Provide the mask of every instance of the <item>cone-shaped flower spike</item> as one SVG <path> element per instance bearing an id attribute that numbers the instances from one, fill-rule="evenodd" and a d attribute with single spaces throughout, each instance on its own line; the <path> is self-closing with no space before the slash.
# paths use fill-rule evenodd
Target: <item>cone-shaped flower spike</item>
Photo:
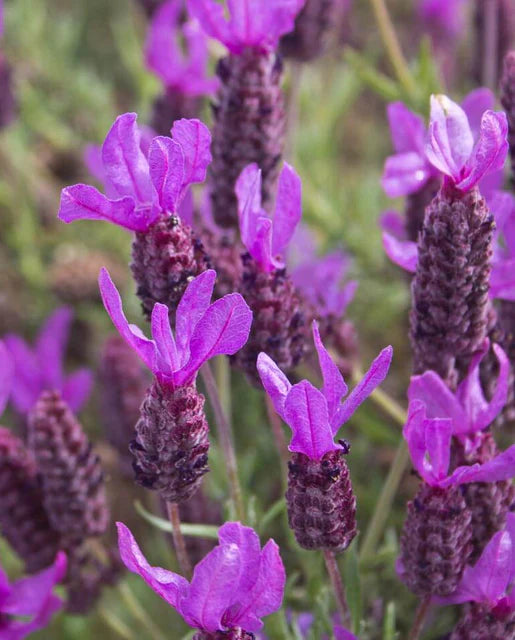
<path id="1" fill-rule="evenodd" d="M 272 539 L 261 549 L 259 538 L 254 530 L 237 522 L 228 522 L 219 529 L 219 544 L 196 565 L 191 582 L 179 575 L 159 567 L 150 567 L 129 530 L 124 524 L 118 523 L 120 553 L 123 561 L 129 570 L 140 575 L 147 584 L 182 616 L 187 624 L 200 631 L 194 636 L 195 640 L 251 640 L 253 632 L 259 631 L 263 625 L 261 618 L 278 610 L 282 604 L 285 582 L 285 570 L 276 544 Z"/>
<path id="2" fill-rule="evenodd" d="M 323 377 L 323 386 L 320 391 L 305 379 L 292 386 L 275 362 L 265 353 L 259 354 L 258 369 L 264 388 L 271 399 L 277 412 L 290 427 L 293 434 L 289 449 L 293 454 L 289 467 L 287 499 L 289 522 L 299 544 L 306 549 L 326 549 L 340 552 L 348 546 L 357 533 L 355 516 L 356 502 L 344 456 L 349 452 L 349 444 L 342 440 L 335 443 L 334 439 L 341 425 L 349 419 L 358 407 L 386 377 L 392 357 L 392 347 L 387 347 L 381 352 L 361 381 L 342 403 L 342 399 L 347 393 L 347 387 L 337 367 L 321 342 L 317 324 L 313 322 L 313 335 Z"/>
<path id="3" fill-rule="evenodd" d="M 141 417 L 136 427 L 137 437 L 130 446 L 135 458 L 134 467 L 138 482 L 147 488 L 158 490 L 163 498 L 171 502 L 178 502 L 191 496 L 198 486 L 201 476 L 207 472 L 208 428 L 203 409 L 204 397 L 195 389 L 195 381 L 198 370 L 209 359 L 220 354 L 234 354 L 244 345 L 248 337 L 253 314 L 241 296 L 236 293 L 230 294 L 210 304 L 216 276 L 212 269 L 204 272 L 189 284 L 177 308 L 176 335 L 171 330 L 166 306 L 158 303 L 154 306 L 151 319 L 152 339 L 146 338 L 138 327 L 129 324 L 123 312 L 121 299 L 106 270 L 100 273 L 99 284 L 104 305 L 119 333 L 134 350 L 156 377 L 141 407 Z"/>

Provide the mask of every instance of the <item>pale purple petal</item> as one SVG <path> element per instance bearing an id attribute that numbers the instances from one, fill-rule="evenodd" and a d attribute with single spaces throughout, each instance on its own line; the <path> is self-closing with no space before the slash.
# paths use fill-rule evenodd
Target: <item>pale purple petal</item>
<path id="1" fill-rule="evenodd" d="M 380 215 L 379 221 L 379 225 L 382 230 L 393 236 L 398 240 L 407 240 L 407 235 L 405 227 L 405 222 L 403 216 L 398 212 L 394 210 L 387 210 Z"/>
<path id="2" fill-rule="evenodd" d="M 240 294 L 234 293 L 223 297 L 210 306 L 197 324 L 190 340 L 190 348 L 191 356 L 189 362 L 176 374 L 175 379 L 178 385 L 183 385 L 192 380 L 204 362 L 213 357 L 221 354 L 232 355 L 242 348 L 248 338 L 252 321 L 252 312 Z"/>
<path id="3" fill-rule="evenodd" d="M 382 350 L 373 362 L 370 367 L 362 379 L 349 395 L 339 409 L 333 420 L 333 424 L 341 425 L 349 419 L 356 410 L 374 390 L 378 386 L 383 382 L 388 372 L 393 355 L 393 350 L 390 345 Z"/>
<path id="4" fill-rule="evenodd" d="M 450 448 L 452 436 L 452 421 L 445 418 L 436 418 L 434 419 L 428 419 L 424 421 L 426 448 L 429 459 L 424 459 L 424 464 L 427 473 L 429 473 L 436 479 L 445 478 L 449 469 L 450 459 Z"/>
<path id="5" fill-rule="evenodd" d="M 470 92 L 464 99 L 461 104 L 462 109 L 466 113 L 472 134 L 475 140 L 479 137 L 482 118 L 485 111 L 493 109 L 495 104 L 495 97 L 492 91 L 487 88 L 481 87 Z"/>
<path id="6" fill-rule="evenodd" d="M 458 399 L 450 390 L 448 387 L 434 371 L 426 371 L 424 374 L 411 377 L 410 384 L 408 390 L 408 398 L 410 402 L 418 400 L 424 403 L 428 418 L 448 418 L 452 419 L 454 428 L 454 433 L 466 433 L 472 429 L 468 417 Z"/>
<path id="7" fill-rule="evenodd" d="M 99 277 L 99 286 L 103 303 L 105 308 L 118 332 L 135 351 L 150 370 L 154 373 L 156 373 L 157 352 L 155 343 L 145 337 L 137 327 L 129 324 L 123 312 L 122 302 L 119 294 L 106 269 L 102 268 Z"/>
<path id="8" fill-rule="evenodd" d="M 302 187 L 300 178 L 293 168 L 287 163 L 285 163 L 279 177 L 276 200 L 275 214 L 273 220 L 272 251 L 274 255 L 282 254 L 294 234 L 297 224 L 300 222 L 302 214 Z"/>
<path id="9" fill-rule="evenodd" d="M 241 601 L 245 600 L 255 584 L 260 564 L 261 547 L 259 537 L 253 529 L 242 525 L 238 522 L 227 522 L 219 528 L 218 535 L 220 544 L 223 545 L 235 544 L 240 551 L 241 557 L 242 569 L 239 583 L 234 597 Z"/>
<path id="10" fill-rule="evenodd" d="M 511 301 L 515 301 L 515 258 L 494 262 L 493 264 L 490 279 L 490 288 L 489 293 L 491 298 L 502 299 Z"/>
<path id="11" fill-rule="evenodd" d="M 426 443 L 425 438 L 424 423 L 426 419 L 426 408 L 423 402 L 417 400 L 413 400 L 409 403 L 407 420 L 403 430 L 403 436 L 407 444 L 413 465 L 422 477 L 425 477 L 425 472 L 424 461 L 426 453 Z"/>
<path id="12" fill-rule="evenodd" d="M 209 307 L 216 279 L 216 272 L 210 268 L 192 280 L 186 289 L 178 305 L 176 315 L 176 336 L 178 350 L 181 361 L 186 353 L 189 358 L 189 343 L 196 326 Z"/>
<path id="13" fill-rule="evenodd" d="M 285 264 L 279 259 L 275 259 L 272 250 L 272 245 L 273 223 L 269 218 L 262 216 L 257 219 L 252 230 L 252 234 L 251 241 L 246 246 L 248 251 L 262 270 L 269 272 L 277 268 L 281 268 Z"/>
<path id="14" fill-rule="evenodd" d="M 349 631 L 338 625 L 335 625 L 333 630 L 334 634 L 335 640 L 359 640 L 356 636 Z"/>
<path id="15" fill-rule="evenodd" d="M 155 218 L 149 209 L 136 210 L 134 200 L 130 197 L 123 197 L 116 200 L 109 199 L 92 186 L 82 184 L 78 184 L 62 189 L 58 218 L 67 223 L 81 219 L 104 220 L 133 231 L 145 231 Z"/>
<path id="16" fill-rule="evenodd" d="M 181 612 L 186 621 L 193 626 L 209 632 L 214 632 L 224 629 L 224 614 L 237 597 L 237 590 L 240 580 L 243 566 L 241 554 L 236 544 L 224 544 L 216 547 L 196 565 L 190 587 L 188 597 L 181 606 Z"/>
<path id="17" fill-rule="evenodd" d="M 154 199 L 154 191 L 149 176 L 149 169 L 147 160 L 143 154 L 140 147 L 141 134 L 136 123 L 137 113 L 126 113 L 117 117 L 106 137 L 102 147 L 102 157 L 107 177 L 112 185 L 116 188 L 120 196 L 128 196 L 133 198 L 137 203 L 150 206 Z"/>
<path id="18" fill-rule="evenodd" d="M 218 40 L 227 45 L 230 39 L 230 33 L 229 26 L 224 16 L 224 6 L 212 0 L 187 0 L 188 10 L 191 16 L 197 19 L 205 33 L 209 36 Z"/>
<path id="19" fill-rule="evenodd" d="M 149 565 L 132 534 L 124 524 L 117 522 L 118 534 L 118 544 L 121 558 L 128 570 L 141 576 L 146 583 L 161 597 L 173 607 L 180 611 L 181 601 L 188 596 L 190 587 L 186 579 L 175 573 L 159 567 L 153 567 Z"/>
<path id="20" fill-rule="evenodd" d="M 488 206 L 492 209 L 491 200 L 496 191 L 500 191 L 502 189 L 504 182 L 504 173 L 503 168 L 486 174 L 482 177 L 479 183 L 479 189 L 481 194 L 486 198 Z M 495 215 L 495 211 L 491 212 Z"/>
<path id="21" fill-rule="evenodd" d="M 166 86 L 173 86 L 181 81 L 185 68 L 184 57 L 177 43 L 177 32 L 180 14 L 183 8 L 183 0 L 168 0 L 156 9 L 151 21 L 145 45 L 145 61 L 148 68 L 156 73 Z"/>
<path id="22" fill-rule="evenodd" d="M 323 394 L 305 379 L 292 387 L 286 398 L 284 409 L 285 420 L 292 430 L 293 436 L 288 449 L 293 452 L 300 452 L 314 460 L 319 460 L 329 451 L 338 450 L 340 447 L 334 443 L 332 431 L 329 422 L 329 416 L 327 402 Z"/>
<path id="23" fill-rule="evenodd" d="M 66 307 L 62 307 L 53 312 L 45 322 L 38 335 L 35 347 L 35 352 L 38 359 L 41 373 L 43 379 L 43 383 L 47 389 L 60 389 L 63 382 L 63 370 L 62 366 L 63 362 L 71 324 L 73 316 L 72 310 Z"/>
<path id="24" fill-rule="evenodd" d="M 85 147 L 83 157 L 85 164 L 89 172 L 100 183 L 105 186 L 107 178 L 102 159 L 102 150 L 100 145 L 92 144 L 87 144 Z"/>
<path id="25" fill-rule="evenodd" d="M 179 359 L 176 344 L 170 324 L 168 307 L 160 303 L 156 303 L 153 308 L 151 316 L 151 330 L 156 349 L 157 355 L 156 367 L 159 373 L 173 380 L 173 374 L 179 367 Z"/>
<path id="26" fill-rule="evenodd" d="M 62 388 L 62 397 L 74 412 L 78 412 L 90 396 L 93 385 L 93 373 L 88 369 L 80 369 L 65 378 Z"/>
<path id="27" fill-rule="evenodd" d="M 1 416 L 7 404 L 11 390 L 14 374 L 14 365 L 11 356 L 4 343 L 0 340 L 0 416 Z"/>
<path id="28" fill-rule="evenodd" d="M 393 102 L 388 105 L 387 109 L 387 113 L 393 145 L 396 153 L 399 154 L 412 151 L 416 152 L 424 158 L 425 123 L 421 116 L 414 113 L 410 110 L 401 102 Z"/>
<path id="29" fill-rule="evenodd" d="M 277 413 L 285 420 L 284 411 L 284 405 L 287 395 L 292 387 L 291 384 L 285 375 L 271 358 L 266 353 L 262 352 L 258 355 L 257 362 L 257 369 L 266 392 L 271 400 Z"/>
<path id="30" fill-rule="evenodd" d="M 177 213 L 182 222 L 188 226 L 193 227 L 194 223 L 194 201 L 192 189 L 188 188 L 184 193 L 184 197 L 180 201 L 177 207 Z"/>
<path id="31" fill-rule="evenodd" d="M 11 389 L 11 400 L 19 413 L 26 413 L 31 410 L 43 389 L 43 385 L 39 368 L 39 364 L 35 355 L 25 341 L 18 336 L 10 334 L 4 337 L 4 343 L 11 356 L 14 367 L 14 377 Z"/>
<path id="32" fill-rule="evenodd" d="M 185 161 L 183 151 L 180 144 L 167 137 L 159 136 L 154 138 L 151 144 L 149 152 L 149 166 L 150 176 L 158 197 L 160 205 L 163 210 L 175 213 L 178 201 L 181 195 L 184 178 L 184 169 Z"/>
<path id="33" fill-rule="evenodd" d="M 189 20 L 182 28 L 187 47 L 189 58 L 188 66 L 183 75 L 181 86 L 181 90 L 188 95 L 194 95 L 211 94 L 219 88 L 220 84 L 219 79 L 215 77 L 207 77 L 207 66 L 209 55 L 206 36 L 197 20 Z"/>
<path id="34" fill-rule="evenodd" d="M 315 347 L 317 351 L 319 363 L 323 378 L 323 383 L 322 392 L 326 399 L 330 421 L 334 434 L 338 429 L 340 424 L 333 424 L 333 419 L 337 417 L 337 410 L 343 397 L 348 390 L 340 371 L 338 367 L 334 362 L 322 343 L 317 322 L 313 321 L 313 335 Z"/>
<path id="35" fill-rule="evenodd" d="M 483 116 L 481 123 L 480 136 L 464 168 L 464 178 L 456 182 L 456 186 L 463 191 L 470 189 L 478 183 L 485 174 L 501 169 L 505 161 L 508 149 L 507 135 L 508 129 L 506 114 L 502 112 L 487 111 Z"/>
<path id="36" fill-rule="evenodd" d="M 497 482 L 512 479 L 515 475 L 515 445 L 512 446 L 489 461 L 482 465 L 476 464 L 466 467 L 458 467 L 448 479 L 446 486 L 454 484 L 461 484 L 475 482 Z"/>
<path id="37" fill-rule="evenodd" d="M 255 234 L 255 228 L 257 220 L 261 212 L 261 172 L 257 164 L 253 163 L 244 168 L 237 179 L 235 186 L 235 191 L 238 202 L 239 221 L 242 241 L 247 248 L 251 245 Z"/>
<path id="38" fill-rule="evenodd" d="M 399 240 L 388 232 L 383 232 L 382 237 L 383 247 L 388 257 L 392 262 L 410 273 L 415 273 L 418 262 L 418 247 L 416 242 Z"/>
<path id="39" fill-rule="evenodd" d="M 180 144 L 184 157 L 184 174 L 181 193 L 183 194 L 187 187 L 193 183 L 199 183 L 205 181 L 207 169 L 212 160 L 212 156 L 210 151 L 211 139 L 211 135 L 207 126 L 198 119 L 182 119 L 174 122 L 171 132 L 173 139 Z"/>
<path id="40" fill-rule="evenodd" d="M 410 194 L 419 190 L 427 181 L 431 175 L 431 168 L 423 156 L 415 152 L 405 152 L 388 157 L 385 162 L 381 183 L 383 189 L 388 196 L 393 198 Z"/>

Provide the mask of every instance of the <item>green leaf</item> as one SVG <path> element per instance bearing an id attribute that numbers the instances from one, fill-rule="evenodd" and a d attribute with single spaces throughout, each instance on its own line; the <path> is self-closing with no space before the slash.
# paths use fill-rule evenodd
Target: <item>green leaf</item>
<path id="1" fill-rule="evenodd" d="M 346 551 L 344 557 L 344 565 L 343 574 L 347 600 L 351 616 L 352 624 L 352 630 L 354 634 L 359 634 L 363 612 L 363 607 L 357 548 L 357 540 L 355 539 L 350 547 Z"/>
<path id="2" fill-rule="evenodd" d="M 208 538 L 218 540 L 218 527 L 213 525 L 195 524 L 181 523 L 181 531 L 184 536 Z M 148 522 L 160 530 L 170 533 L 172 532 L 172 527 L 170 521 L 154 515 L 145 509 L 139 500 L 135 500 L 134 504 L 136 511 Z"/>
<path id="3" fill-rule="evenodd" d="M 396 626 L 396 611 L 394 602 L 389 602 L 386 608 L 384 620 L 383 625 L 383 640 L 395 640 L 396 636 L 397 636 L 395 628 Z"/>

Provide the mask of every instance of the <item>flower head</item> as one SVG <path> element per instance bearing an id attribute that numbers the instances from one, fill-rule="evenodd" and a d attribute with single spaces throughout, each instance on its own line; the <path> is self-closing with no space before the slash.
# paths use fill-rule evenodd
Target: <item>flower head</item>
<path id="1" fill-rule="evenodd" d="M 205 34 L 201 30 L 198 22 L 190 20 L 181 27 L 180 17 L 184 4 L 183 0 L 167 0 L 156 11 L 151 21 L 145 47 L 145 58 L 147 67 L 155 73 L 162 81 L 166 88 L 171 88 L 179 91 L 184 94 L 194 96 L 213 93 L 218 85 L 218 81 L 214 78 L 207 77 L 206 72 L 208 57 L 208 52 Z M 179 39 L 183 36 L 187 49 L 185 54 L 181 49 Z"/>
<path id="2" fill-rule="evenodd" d="M 211 160 L 210 148 L 211 137 L 208 128 L 200 121 L 183 119 L 175 122 L 171 130 L 172 138 L 157 136 L 152 141 L 146 156 L 141 148 L 141 132 L 136 123 L 137 115 L 133 113 L 126 113 L 117 118 L 106 137 L 102 149 L 102 160 L 106 184 L 106 195 L 101 194 L 97 189 L 89 185 L 79 184 L 63 189 L 58 217 L 68 223 L 78 219 L 98 219 L 108 221 L 130 230 L 144 232 L 156 221 L 161 212 L 175 213 L 191 184 L 205 180 L 207 167 Z"/>
<path id="3" fill-rule="evenodd" d="M 89 370 L 81 369 L 65 377 L 63 370 L 63 360 L 73 314 L 69 308 L 63 307 L 54 312 L 47 320 L 38 335 L 33 349 L 19 336 L 14 334 L 5 335 L 4 341 L 14 366 L 14 378 L 12 383 L 11 400 L 19 413 L 26 413 L 32 409 L 42 391 L 58 390 L 73 410 L 78 411 L 89 396 L 93 378 Z"/>
<path id="4" fill-rule="evenodd" d="M 417 400 L 423 402 L 426 408 L 426 414 L 428 418 L 452 418 L 452 434 L 462 440 L 468 449 L 473 449 L 480 439 L 480 433 L 489 427 L 502 410 L 507 401 L 510 369 L 508 357 L 499 345 L 493 343 L 492 347 L 499 364 L 499 373 L 494 394 L 489 402 L 485 399 L 480 380 L 480 364 L 491 346 L 486 339 L 483 348 L 472 358 L 467 375 L 458 386 L 456 392 L 452 392 L 441 378 L 433 371 L 427 371 L 421 375 L 412 376 L 408 392 L 410 402 Z"/>
<path id="5" fill-rule="evenodd" d="M 218 40 L 226 46 L 232 54 L 240 54 L 245 48 L 250 47 L 265 52 L 274 50 L 278 44 L 280 37 L 294 28 L 295 17 L 304 4 L 306 0 L 268 0 L 264 2 L 260 0 L 227 0 L 227 5 L 230 15 L 230 19 L 226 20 L 224 14 L 224 6 L 212 0 L 188 0 L 188 8 L 192 16 L 198 20 L 207 35 Z"/>
<path id="6" fill-rule="evenodd" d="M 347 393 L 348 389 L 338 368 L 321 342 L 317 323 L 313 322 L 313 335 L 323 379 L 323 386 L 321 390 L 316 389 L 309 381 L 304 380 L 292 386 L 284 374 L 270 357 L 263 353 L 258 356 L 257 366 L 264 388 L 271 399 L 277 412 L 292 430 L 293 436 L 289 447 L 289 451 L 302 453 L 314 460 L 322 458 L 327 452 L 341 450 L 343 445 L 335 443 L 334 439 L 341 425 L 349 419 L 358 407 L 386 377 L 393 353 L 391 346 L 383 349 L 361 381 L 353 390 L 342 404 L 342 399 Z"/>
<path id="7" fill-rule="evenodd" d="M 459 429 L 453 423 L 455 418 L 451 417 L 439 418 L 428 418 L 426 405 L 421 400 L 412 400 L 409 405 L 407 422 L 403 430 L 403 434 L 408 446 L 414 467 L 426 484 L 435 487 L 446 488 L 460 484 L 476 482 L 496 482 L 512 478 L 515 474 L 515 445 L 485 463 L 458 467 L 449 476 L 451 442 L 454 431 Z"/>
<path id="8" fill-rule="evenodd" d="M 219 544 L 196 566 L 190 583 L 183 577 L 159 567 L 150 567 L 126 525 L 118 523 L 119 547 L 122 560 L 130 571 L 139 574 L 152 589 L 178 611 L 190 626 L 209 633 L 230 630 L 236 627 L 252 632 L 259 631 L 263 625 L 261 618 L 276 611 L 282 604 L 285 582 L 285 572 L 276 543 L 271 539 L 261 550 L 259 538 L 254 530 L 237 522 L 228 522 L 219 529 Z"/>
<path id="9" fill-rule="evenodd" d="M 247 341 L 252 321 L 252 313 L 240 294 L 235 293 L 227 295 L 210 304 L 216 277 L 215 270 L 209 270 L 196 277 L 188 286 L 177 308 L 175 338 L 170 326 L 168 307 L 159 303 L 155 304 L 151 318 L 151 328 L 153 339 L 146 338 L 138 327 L 129 324 L 123 312 L 121 298 L 107 271 L 103 268 L 99 277 L 99 285 L 104 306 L 120 334 L 163 385 L 174 388 L 188 385 L 192 382 L 203 363 L 216 355 L 224 354 L 231 355 L 237 352 Z"/>
<path id="10" fill-rule="evenodd" d="M 263 271 L 269 272 L 275 269 L 284 267 L 282 256 L 293 235 L 302 215 L 301 201 L 301 182 L 299 177 L 292 167 L 285 163 L 280 175 L 277 191 L 275 211 L 272 220 L 261 206 L 261 172 L 257 165 L 253 163 L 244 169 L 237 180 L 235 188 L 238 201 L 238 211 L 240 224 L 241 238 L 248 251 Z"/>
<path id="11" fill-rule="evenodd" d="M 59 552 L 53 565 L 37 574 L 19 580 L 10 584 L 6 575 L 0 566 L 0 639 L 5 640 L 21 640 L 33 632 L 43 628 L 47 625 L 51 618 L 62 606 L 62 600 L 52 593 L 54 586 L 63 580 L 67 567 L 66 557 L 63 552 Z"/>

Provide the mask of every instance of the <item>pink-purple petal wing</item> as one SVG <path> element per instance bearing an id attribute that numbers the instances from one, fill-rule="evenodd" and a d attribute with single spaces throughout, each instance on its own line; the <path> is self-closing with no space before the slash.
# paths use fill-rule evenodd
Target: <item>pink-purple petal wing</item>
<path id="1" fill-rule="evenodd" d="M 257 369 L 266 392 L 271 400 L 277 413 L 285 420 L 284 411 L 284 404 L 287 396 L 292 386 L 284 373 L 279 368 L 273 360 L 265 353 L 262 352 L 258 355 L 257 362 Z"/>
<path id="2" fill-rule="evenodd" d="M 318 359 L 323 378 L 323 383 L 322 392 L 326 399 L 330 422 L 335 434 L 339 427 L 339 424 L 333 424 L 333 418 L 337 416 L 337 411 L 343 397 L 347 392 L 347 387 L 339 369 L 323 345 L 319 331 L 318 324 L 315 320 L 313 323 L 313 337 L 316 350 L 318 355 Z"/>
<path id="3" fill-rule="evenodd" d="M 410 110 L 401 102 L 393 102 L 388 105 L 387 110 L 388 120 L 394 149 L 397 154 L 414 151 L 423 156 L 424 149 L 425 127 L 424 121 L 421 116 L 414 113 Z"/>
<path id="4" fill-rule="evenodd" d="M 382 237 L 383 247 L 388 257 L 392 262 L 410 273 L 415 273 L 418 261 L 418 248 L 417 243 L 410 241 L 403 241 L 398 239 L 388 232 L 383 232 Z"/>
<path id="5" fill-rule="evenodd" d="M 65 378 L 62 388 L 62 397 L 74 412 L 78 412 L 90 396 L 93 385 L 93 373 L 88 369 L 83 368 L 76 371 Z"/>
<path id="6" fill-rule="evenodd" d="M 293 168 L 289 164 L 285 163 L 279 177 L 277 192 L 275 212 L 273 220 L 272 251 L 274 255 L 282 254 L 290 241 L 301 218 L 302 214 L 302 187 L 300 178 Z"/>
<path id="7" fill-rule="evenodd" d="M 349 631 L 338 625 L 335 625 L 333 630 L 335 638 L 335 640 L 359 640 L 356 636 Z"/>
<path id="8" fill-rule="evenodd" d="M 255 531 L 250 527 L 243 526 L 238 522 L 227 522 L 219 528 L 218 536 L 221 545 L 230 544 L 235 544 L 240 551 L 242 566 L 242 570 L 239 584 L 237 588 L 239 598 L 243 600 L 250 592 L 255 584 L 259 569 L 260 563 L 261 547 L 259 538 Z"/>
<path id="9" fill-rule="evenodd" d="M 149 166 L 150 176 L 158 197 L 161 208 L 165 211 L 175 213 L 181 193 L 184 176 L 184 166 L 185 162 L 183 152 L 181 146 L 175 141 L 167 137 L 159 136 L 153 139 L 149 151 Z"/>
<path id="10" fill-rule="evenodd" d="M 11 360 L 14 365 L 14 376 L 11 388 L 11 400 L 19 413 L 26 413 L 31 410 L 43 389 L 43 386 L 37 358 L 25 341 L 17 335 L 9 334 L 4 337 L 4 343 L 11 357 Z"/>
<path id="11" fill-rule="evenodd" d="M 403 241 L 407 240 L 407 235 L 405 227 L 405 221 L 402 215 L 398 212 L 394 210 L 386 210 L 380 216 L 379 221 L 379 225 L 382 230 L 383 231 L 388 233 L 398 240 Z"/>
<path id="12" fill-rule="evenodd" d="M 452 421 L 446 418 L 433 418 L 424 420 L 425 446 L 429 458 L 424 458 L 424 464 L 427 474 L 432 476 L 434 480 L 439 480 L 445 478 L 449 469 L 450 459 L 450 447 L 451 443 L 453 426 Z"/>
<path id="13" fill-rule="evenodd" d="M 176 319 L 176 339 L 179 356 L 182 363 L 185 354 L 189 355 L 189 345 L 191 337 L 199 321 L 208 309 L 210 305 L 216 279 L 216 271 L 209 269 L 192 280 L 186 289 L 177 308 Z"/>
<path id="14" fill-rule="evenodd" d="M 181 147 L 184 157 L 184 176 L 182 186 L 182 194 L 187 187 L 193 183 L 199 183 L 205 181 L 207 169 L 212 159 L 210 148 L 211 142 L 211 135 L 207 126 L 198 119 L 182 119 L 174 122 L 171 132 L 173 138 Z"/>
<path id="15" fill-rule="evenodd" d="M 209 36 L 218 40 L 230 48 L 231 36 L 228 23 L 225 19 L 224 12 L 224 6 L 212 0 L 187 0 L 188 10 L 191 16 L 197 19 L 205 33 Z"/>
<path id="16" fill-rule="evenodd" d="M 426 419 L 426 408 L 424 403 L 418 400 L 413 400 L 409 403 L 407 420 L 403 430 L 403 435 L 406 441 L 410 454 L 413 465 L 423 478 L 425 473 L 424 460 L 426 453 L 426 444 L 424 427 L 424 423 Z"/>
<path id="17" fill-rule="evenodd" d="M 247 248 L 252 244 L 256 231 L 257 220 L 261 212 L 261 172 L 256 163 L 253 163 L 244 168 L 237 179 L 235 186 L 235 192 L 237 197 L 240 229 L 242 241 Z"/>
<path id="18" fill-rule="evenodd" d="M 475 482 L 495 482 L 507 480 L 515 477 L 515 445 L 513 445 L 505 451 L 499 454 L 494 458 L 482 465 L 476 464 L 470 466 L 458 467 L 448 479 L 447 485 L 456 484 L 461 484 Z"/>
<path id="19" fill-rule="evenodd" d="M 427 181 L 431 174 L 430 168 L 424 156 L 412 151 L 409 151 L 391 156 L 386 159 L 381 180 L 381 184 L 386 194 L 390 197 L 397 197 L 407 195 L 419 190 Z"/>
<path id="20" fill-rule="evenodd" d="M 493 109 L 495 102 L 495 97 L 492 91 L 487 88 L 481 87 L 470 92 L 462 101 L 461 106 L 467 117 L 471 131 L 475 141 L 479 137 L 482 117 L 485 111 Z"/>
<path id="21" fill-rule="evenodd" d="M 73 316 L 72 310 L 67 307 L 62 307 L 53 312 L 45 322 L 38 335 L 35 347 L 35 350 L 38 360 L 45 387 L 49 389 L 61 389 L 63 382 L 63 362 L 71 324 Z"/>
<path id="22" fill-rule="evenodd" d="M 181 50 L 177 45 L 176 36 L 180 13 L 183 8 L 183 0 L 168 0 L 156 9 L 150 24 L 145 45 L 145 61 L 148 68 L 158 75 L 166 86 L 174 85 L 180 81 L 184 72 L 184 60 Z"/>
<path id="23" fill-rule="evenodd" d="M 470 424 L 467 420 L 467 416 L 464 411 L 457 397 L 450 391 L 448 387 L 434 371 L 426 371 L 424 374 L 411 377 L 410 384 L 408 390 L 408 398 L 410 402 L 416 400 L 423 402 L 426 408 L 427 417 L 432 418 L 449 418 L 453 420 L 454 429 L 454 433 L 467 433 L 470 429 Z"/>
<path id="24" fill-rule="evenodd" d="M 176 344 L 170 324 L 168 307 L 160 303 L 156 303 L 152 311 L 151 318 L 151 330 L 156 349 L 157 360 L 156 364 L 160 374 L 163 374 L 172 380 L 174 372 L 179 368 L 179 359 Z"/>

